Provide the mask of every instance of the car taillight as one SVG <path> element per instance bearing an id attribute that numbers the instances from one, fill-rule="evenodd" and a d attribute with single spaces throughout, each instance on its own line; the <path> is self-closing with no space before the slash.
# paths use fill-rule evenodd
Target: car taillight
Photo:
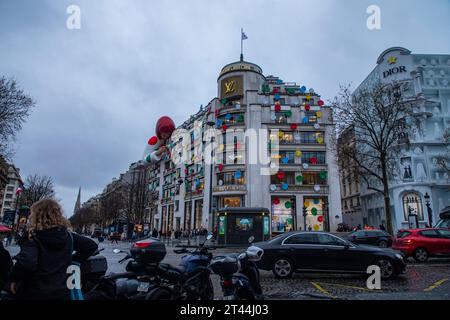
<path id="1" fill-rule="evenodd" d="M 228 280 L 223 280 L 222 284 L 223 284 L 224 287 L 228 287 L 232 286 L 233 283 L 232 280 L 226 279 Z"/>
<path id="2" fill-rule="evenodd" d="M 397 241 L 395 242 L 402 244 L 409 244 L 413 242 L 413 240 L 411 239 L 397 239 Z"/>
<path id="3" fill-rule="evenodd" d="M 151 244 L 151 242 L 136 242 L 134 245 L 135 248 L 146 248 L 150 246 Z"/>

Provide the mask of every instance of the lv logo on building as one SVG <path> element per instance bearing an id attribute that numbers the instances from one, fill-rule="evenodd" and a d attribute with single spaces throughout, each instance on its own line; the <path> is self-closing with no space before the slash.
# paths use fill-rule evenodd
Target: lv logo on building
<path id="1" fill-rule="evenodd" d="M 225 85 L 226 89 L 225 94 L 231 93 L 235 91 L 235 82 L 236 81 L 232 80 L 228 82 L 225 82 Z"/>

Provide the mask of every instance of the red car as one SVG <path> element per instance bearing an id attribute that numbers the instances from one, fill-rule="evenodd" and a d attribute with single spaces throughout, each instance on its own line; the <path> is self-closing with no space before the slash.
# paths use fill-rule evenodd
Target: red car
<path id="1" fill-rule="evenodd" d="M 401 251 L 408 257 L 413 257 L 417 262 L 426 262 L 430 256 L 438 257 L 450 257 L 450 230 L 441 228 L 425 228 L 423 229 L 418 229 L 400 230 L 397 234 L 392 246 L 392 249 Z"/>

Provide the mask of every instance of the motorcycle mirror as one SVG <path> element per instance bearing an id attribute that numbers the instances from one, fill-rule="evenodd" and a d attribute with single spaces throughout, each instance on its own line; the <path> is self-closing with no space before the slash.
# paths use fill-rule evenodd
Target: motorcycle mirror
<path id="1" fill-rule="evenodd" d="M 254 236 L 250 236 L 248 240 L 249 243 L 252 243 L 254 241 L 255 237 Z"/>
<path id="2" fill-rule="evenodd" d="M 118 249 L 114 249 L 113 252 L 113 253 L 117 254 L 121 252 L 122 251 Z"/>

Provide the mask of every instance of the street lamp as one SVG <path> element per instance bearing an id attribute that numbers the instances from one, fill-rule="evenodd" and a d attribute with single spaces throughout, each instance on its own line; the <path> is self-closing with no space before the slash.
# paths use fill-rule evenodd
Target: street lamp
<path id="1" fill-rule="evenodd" d="M 214 135 L 211 135 L 210 145 L 211 147 L 210 167 L 209 184 L 209 211 L 210 211 L 208 215 L 211 219 L 211 231 L 213 231 L 215 226 L 215 217 L 212 208 L 213 197 L 212 196 L 212 182 L 213 162 L 213 149 Z M 209 121 L 205 124 L 210 127 L 212 127 L 211 128 L 215 126 L 215 122 L 213 121 Z"/>
<path id="2" fill-rule="evenodd" d="M 433 221 L 432 214 L 432 209 L 430 203 L 430 197 L 428 193 L 426 193 L 424 197 L 428 215 L 429 227 L 432 228 L 433 224 L 432 219 Z"/>

